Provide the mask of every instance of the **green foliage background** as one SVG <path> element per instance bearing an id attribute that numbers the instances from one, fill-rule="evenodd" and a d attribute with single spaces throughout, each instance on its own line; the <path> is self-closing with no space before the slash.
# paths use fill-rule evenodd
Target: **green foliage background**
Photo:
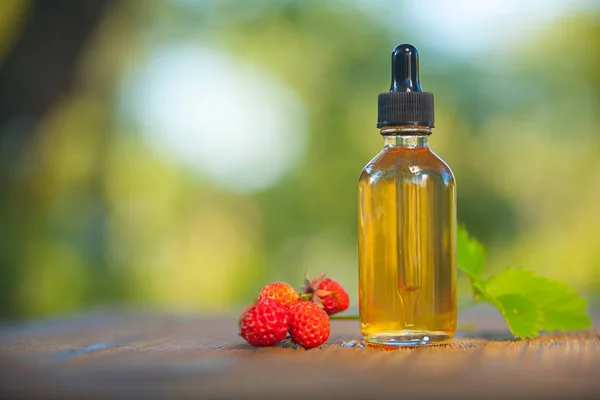
<path id="1" fill-rule="evenodd" d="M 209 311 L 232 310 L 251 300 L 263 284 L 277 279 L 300 283 L 305 269 L 313 275 L 323 270 L 344 283 L 356 300 L 356 181 L 363 166 L 378 152 L 383 142 L 375 127 L 377 93 L 387 90 L 390 50 L 398 43 L 411 41 L 411 32 L 382 23 L 381 19 L 350 2 L 287 1 L 203 1 L 193 6 L 184 1 L 155 2 L 125 1 L 114 4 L 94 35 L 77 67 L 78 85 L 42 120 L 36 135 L 17 164 L 2 164 L 2 173 L 10 178 L 0 194 L 0 317 L 21 318 L 69 312 L 91 306 L 107 304 L 132 304 Z M 459 220 L 486 246 L 488 267 L 525 266 L 539 274 L 565 281 L 591 297 L 600 290 L 600 207 L 600 11 L 564 16 L 506 49 L 490 49 L 489 59 L 505 60 L 509 68 L 483 68 L 468 58 L 453 57 L 420 43 L 423 88 L 436 94 L 437 127 L 431 140 L 433 149 L 453 167 L 458 185 Z M 118 109 L 120 90 L 132 72 L 144 65 L 154 47 L 180 43 L 193 43 L 228 53 L 273 77 L 298 96 L 306 111 L 306 151 L 298 165 L 270 188 L 248 193 L 231 192 L 199 171 L 193 171 L 149 146 L 140 131 Z M 5 23 L 0 36 L 0 64 L 19 31 L 21 16 L 27 13 L 26 2 L 8 1 L 1 7 Z M 461 276 L 461 295 L 469 295 L 468 280 Z"/>

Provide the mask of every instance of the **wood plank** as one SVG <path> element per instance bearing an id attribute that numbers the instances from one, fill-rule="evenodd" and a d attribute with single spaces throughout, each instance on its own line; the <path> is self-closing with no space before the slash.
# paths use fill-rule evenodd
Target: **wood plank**
<path id="1" fill-rule="evenodd" d="M 512 340 L 500 318 L 490 318 L 489 310 L 460 317 L 461 323 L 476 324 L 477 332 L 461 332 L 450 345 L 426 348 L 389 350 L 368 346 L 361 340 L 356 321 L 333 321 L 331 339 L 321 348 L 308 351 L 293 345 L 283 345 L 272 348 L 252 348 L 237 335 L 236 317 L 119 312 L 97 313 L 69 319 L 44 321 L 23 325 L 0 328 L 0 389 L 3 395 L 36 398 L 97 398 L 113 397 L 124 398 L 204 397 L 209 398 L 292 398 L 301 397 L 336 398 L 461 397 L 473 398 L 498 396 L 503 397 L 528 398 L 540 396 L 577 398 L 600 390 L 600 339 L 596 330 L 565 334 L 547 334 L 531 340 Z"/>

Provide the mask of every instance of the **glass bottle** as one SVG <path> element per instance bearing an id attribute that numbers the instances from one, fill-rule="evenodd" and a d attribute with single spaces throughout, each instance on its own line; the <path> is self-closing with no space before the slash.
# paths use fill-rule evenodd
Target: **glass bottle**
<path id="1" fill-rule="evenodd" d="M 405 44 L 396 47 L 392 54 L 392 83 L 390 91 L 379 95 L 378 126 L 384 139 L 384 148 L 362 171 L 358 184 L 359 226 L 359 302 L 361 331 L 367 341 L 374 344 L 402 346 L 417 346 L 446 343 L 452 339 L 456 326 L 457 312 L 456 289 L 456 201 L 455 178 L 449 166 L 429 148 L 429 139 L 434 125 L 433 94 L 421 91 L 418 73 L 419 64 L 418 53 L 413 46 Z"/>

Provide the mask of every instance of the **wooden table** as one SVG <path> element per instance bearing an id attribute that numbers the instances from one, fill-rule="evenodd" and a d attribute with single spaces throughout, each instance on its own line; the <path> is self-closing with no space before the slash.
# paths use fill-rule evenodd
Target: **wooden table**
<path id="1" fill-rule="evenodd" d="M 600 339 L 597 333 L 598 323 L 590 331 L 564 334 L 547 334 L 532 340 L 513 340 L 498 314 L 485 308 L 462 313 L 459 320 L 463 330 L 450 345 L 426 348 L 389 350 L 368 347 L 361 341 L 357 321 L 333 321 L 331 339 L 323 347 L 307 351 L 297 347 L 251 348 L 238 336 L 235 317 L 124 311 L 95 312 L 77 317 L 0 326 L 0 398 L 219 398 L 328 398 L 396 398 L 581 398 L 600 393 Z M 476 324 L 478 330 L 469 332 L 470 324 Z"/>

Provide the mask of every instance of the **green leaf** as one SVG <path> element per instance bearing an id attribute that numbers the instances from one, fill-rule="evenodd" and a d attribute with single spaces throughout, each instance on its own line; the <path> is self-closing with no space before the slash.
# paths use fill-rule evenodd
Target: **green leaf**
<path id="1" fill-rule="evenodd" d="M 482 269 L 485 263 L 485 248 L 474 238 L 470 238 L 464 226 L 459 226 L 457 234 L 457 260 L 458 266 L 473 282 L 479 279 Z"/>
<path id="2" fill-rule="evenodd" d="M 507 307 L 511 307 L 515 309 L 530 310 L 532 303 L 540 313 L 539 329 L 548 331 L 561 330 L 577 330 L 589 328 L 592 322 L 586 310 L 587 302 L 573 289 L 565 283 L 536 275 L 532 272 L 521 268 L 510 268 L 500 272 L 489 279 L 483 286 L 486 298 L 499 308 L 495 301 L 500 303 L 503 309 L 501 310 L 507 319 L 509 326 Z M 513 331 L 516 336 L 525 337 L 523 336 Z M 505 300 L 509 295 L 509 301 Z M 531 327 L 535 325 L 532 321 Z M 524 332 L 529 330 L 523 328 Z"/>
<path id="3" fill-rule="evenodd" d="M 506 294 L 493 299 L 491 304 L 495 305 L 505 318 L 508 324 L 510 330 L 516 337 L 523 338 L 536 336 L 539 332 L 542 326 L 542 313 L 538 306 L 533 302 L 522 296 L 515 294 Z"/>
<path id="4" fill-rule="evenodd" d="M 485 261 L 485 248 L 475 239 L 469 237 L 464 227 L 459 227 L 457 237 L 458 267 L 469 277 L 473 290 L 474 302 L 484 300 L 494 305 L 504 316 L 511 331 L 516 336 L 522 338 L 535 336 L 542 331 L 575 330 L 588 329 L 591 324 L 591 320 L 586 310 L 587 302 L 565 283 L 539 276 L 528 270 L 516 268 L 510 268 L 502 271 L 493 276 L 486 282 L 481 279 L 481 274 Z"/>

